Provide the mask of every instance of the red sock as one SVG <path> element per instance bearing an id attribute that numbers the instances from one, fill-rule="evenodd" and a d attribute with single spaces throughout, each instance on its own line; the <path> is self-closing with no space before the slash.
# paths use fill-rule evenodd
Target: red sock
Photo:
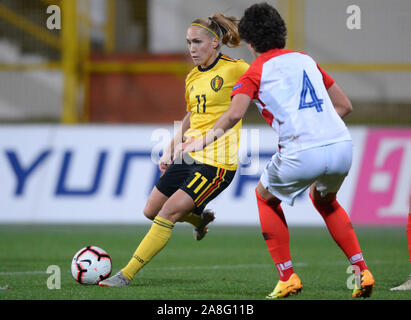
<path id="1" fill-rule="evenodd" d="M 335 199 L 330 203 L 315 200 L 309 195 L 315 207 L 323 218 L 330 233 L 334 240 L 342 250 L 352 265 L 355 265 L 359 267 L 361 271 L 368 268 L 363 258 L 358 241 L 350 220 L 345 210 L 340 205 L 336 199 Z"/>
<path id="2" fill-rule="evenodd" d="M 411 211 L 408 215 L 408 220 L 406 232 L 407 233 L 408 245 L 409 256 L 409 260 L 411 263 Z"/>
<path id="3" fill-rule="evenodd" d="M 283 211 L 281 207 L 280 203 L 271 203 L 260 196 L 256 191 L 257 202 L 262 233 L 270 254 L 279 272 L 280 280 L 287 281 L 292 274 L 294 273 L 292 265 L 289 247 L 289 235 L 288 228 Z"/>

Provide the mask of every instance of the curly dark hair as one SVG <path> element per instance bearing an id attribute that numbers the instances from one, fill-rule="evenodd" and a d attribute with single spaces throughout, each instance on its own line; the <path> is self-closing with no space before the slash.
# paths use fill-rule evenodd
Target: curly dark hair
<path id="1" fill-rule="evenodd" d="M 239 24 L 239 30 L 240 36 L 243 40 L 252 45 L 257 52 L 262 53 L 275 48 L 285 48 L 287 31 L 284 21 L 276 9 L 267 3 L 260 3 L 253 5 L 246 10 Z"/>

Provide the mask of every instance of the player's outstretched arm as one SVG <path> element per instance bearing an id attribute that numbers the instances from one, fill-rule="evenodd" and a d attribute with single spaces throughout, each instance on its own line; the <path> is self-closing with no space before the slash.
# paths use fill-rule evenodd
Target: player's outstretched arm
<path id="1" fill-rule="evenodd" d="M 335 83 L 328 89 L 328 93 L 333 104 L 337 112 L 341 118 L 343 118 L 354 110 L 351 103 L 349 99 L 342 89 Z"/>
<path id="2" fill-rule="evenodd" d="M 191 140 L 185 143 L 183 143 L 177 146 L 173 156 L 177 157 L 183 153 L 187 153 L 195 151 L 199 151 L 206 147 L 209 144 L 216 140 L 220 137 L 228 130 L 233 127 L 236 123 L 242 119 L 246 112 L 251 101 L 251 98 L 245 94 L 240 93 L 235 95 L 232 99 L 230 106 L 224 114 L 217 120 L 212 129 L 209 130 L 202 140 Z"/>

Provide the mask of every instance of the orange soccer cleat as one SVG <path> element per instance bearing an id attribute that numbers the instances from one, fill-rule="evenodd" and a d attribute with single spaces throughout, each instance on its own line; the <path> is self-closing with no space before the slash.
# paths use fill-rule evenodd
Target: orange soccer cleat
<path id="1" fill-rule="evenodd" d="M 374 288 L 374 284 L 375 282 L 373 276 L 369 270 L 367 269 L 366 269 L 360 272 L 360 287 L 356 286 L 358 285 L 356 284 L 354 289 L 352 295 L 353 298 L 357 298 L 364 297 L 362 298 L 370 297 Z"/>
<path id="2" fill-rule="evenodd" d="M 270 299 L 275 299 L 288 297 L 290 295 L 295 295 L 302 291 L 302 284 L 300 279 L 296 273 L 293 273 L 287 281 L 283 281 L 279 280 L 275 288 L 272 293 L 271 293 L 265 298 Z"/>

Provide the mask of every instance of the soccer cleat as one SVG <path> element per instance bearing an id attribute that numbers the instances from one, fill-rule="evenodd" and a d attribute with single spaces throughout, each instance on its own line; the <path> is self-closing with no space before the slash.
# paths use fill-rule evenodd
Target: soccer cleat
<path id="1" fill-rule="evenodd" d="M 107 279 L 103 280 L 99 282 L 99 286 L 104 287 L 124 287 L 129 285 L 131 281 L 123 275 L 121 271 L 120 271 L 113 276 Z"/>
<path id="2" fill-rule="evenodd" d="M 202 212 L 201 217 L 201 222 L 199 226 L 193 230 L 193 235 L 195 240 L 199 241 L 202 240 L 207 233 L 208 229 L 207 225 L 215 219 L 215 215 L 213 211 L 211 210 L 207 209 Z"/>
<path id="3" fill-rule="evenodd" d="M 287 281 L 283 281 L 279 280 L 273 292 L 266 296 L 267 299 L 274 299 L 283 298 L 287 297 L 291 295 L 295 295 L 302 291 L 302 284 L 300 279 L 296 273 L 293 273 Z"/>
<path id="4" fill-rule="evenodd" d="M 390 291 L 404 291 L 411 290 L 411 275 L 410 273 L 408 280 L 402 284 L 396 287 L 390 289 Z"/>
<path id="5" fill-rule="evenodd" d="M 375 282 L 373 277 L 371 273 L 368 269 L 366 269 L 360 272 L 360 288 L 357 287 L 357 283 L 356 282 L 355 287 L 353 290 L 352 296 L 353 298 L 357 298 L 364 297 L 362 298 L 370 297 L 374 288 L 374 284 Z"/>

